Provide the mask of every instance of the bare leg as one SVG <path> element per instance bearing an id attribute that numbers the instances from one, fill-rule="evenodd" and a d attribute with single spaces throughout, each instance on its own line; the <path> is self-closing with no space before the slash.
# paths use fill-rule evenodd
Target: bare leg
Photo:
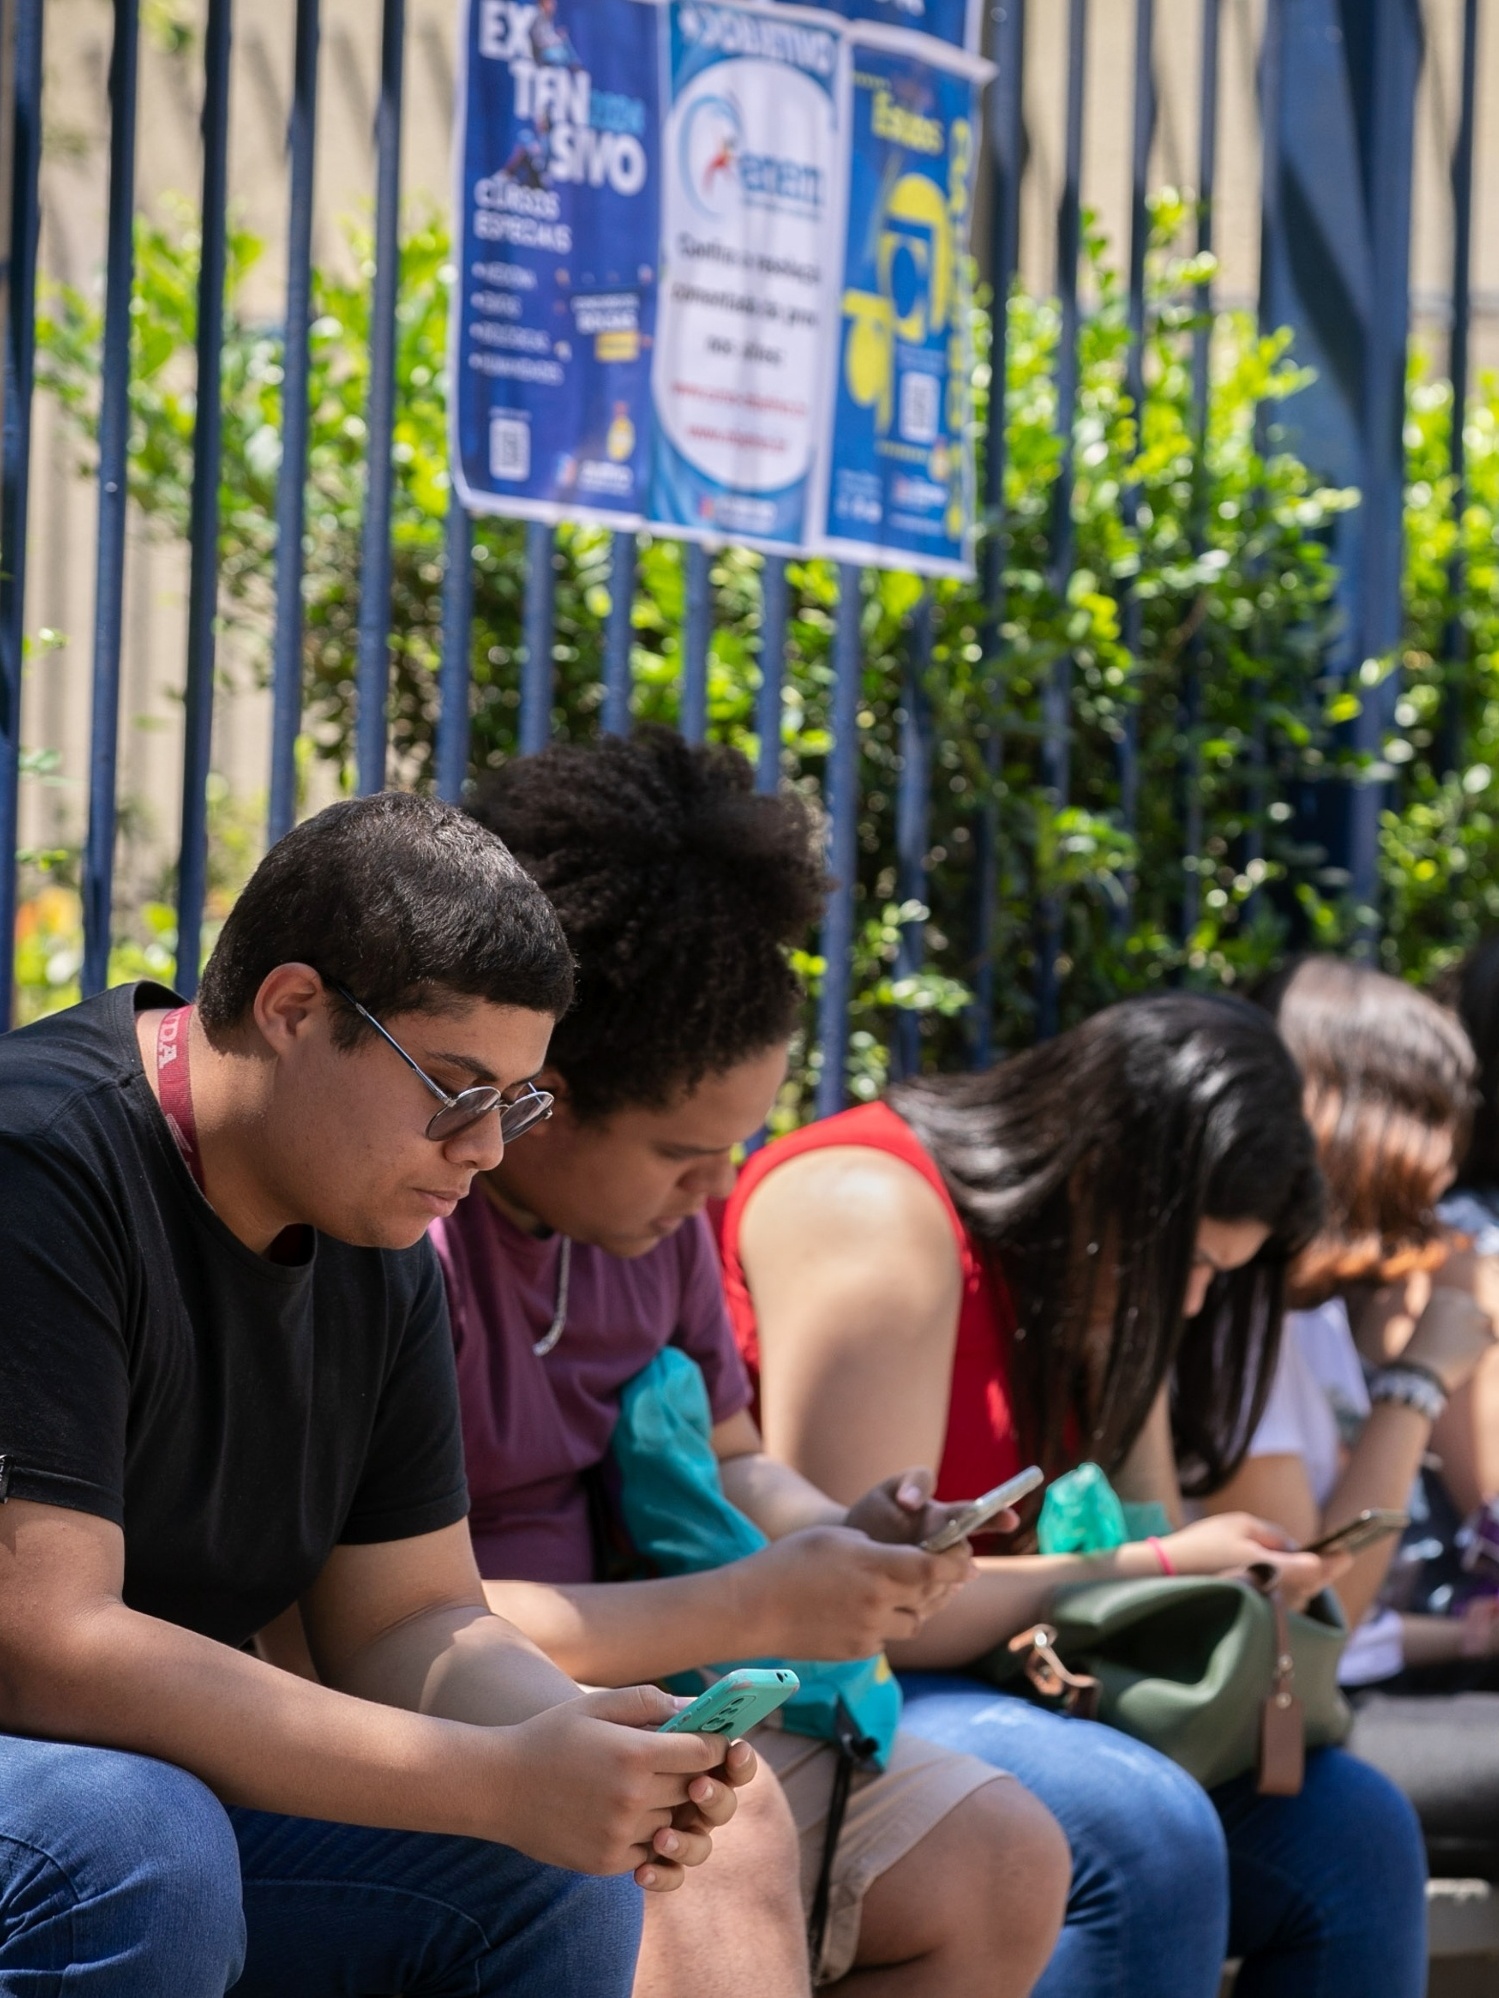
<path id="1" fill-rule="evenodd" d="M 1045 1807 L 1016 1782 L 1000 1781 L 975 1792 L 949 1813 L 917 1847 L 876 1881 L 865 1900 L 855 1969 L 830 1990 L 855 1998 L 1024 1998 L 1044 1970 L 1061 1929 L 1070 1877 L 1070 1855 L 1064 1835 Z"/>
<path id="2" fill-rule="evenodd" d="M 739 1796 L 737 1813 L 726 1828 L 715 1835 L 713 1855 L 672 1893 L 646 1896 L 646 1914 L 633 1998 L 810 1998 L 804 1915 L 799 1892 L 799 1849 L 796 1831 L 781 1787 L 762 1760 L 758 1775 Z"/>

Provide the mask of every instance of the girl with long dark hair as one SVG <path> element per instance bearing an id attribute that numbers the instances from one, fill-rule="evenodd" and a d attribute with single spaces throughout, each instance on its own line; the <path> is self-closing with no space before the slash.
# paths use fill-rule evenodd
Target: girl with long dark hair
<path id="1" fill-rule="evenodd" d="M 1234 1000 L 1174 993 L 1125 1003 L 981 1076 L 920 1079 L 770 1147 L 748 1162 L 724 1218 L 725 1274 L 743 1348 L 758 1369 L 766 1445 L 836 1496 L 867 1489 L 869 1468 L 938 1461 L 938 1499 L 968 1498 L 1034 1458 L 1053 1474 L 1092 1458 L 1124 1496 L 1180 1515 L 1175 1460 L 1190 1491 L 1204 1492 L 1233 1473 L 1254 1430 L 1276 1359 L 1286 1270 L 1318 1227 L 1319 1179 L 1296 1070 L 1263 1013 Z M 1122 1735 L 1058 1717 L 961 1676 L 963 1667 L 1044 1614 L 1059 1584 L 1102 1576 L 1229 1572 L 1266 1558 L 1281 1567 L 1287 1594 L 1310 1596 L 1331 1572 L 1270 1524 L 1241 1512 L 1206 1518 L 1096 1557 L 984 1554 L 977 1579 L 908 1646 L 896 1647 L 912 1729 L 1005 1766 L 1047 1803 L 1073 1841 L 1075 1914 L 1038 1993 L 1208 1998 L 1226 1947 L 1246 1959 L 1241 1992 L 1415 1998 L 1425 1980 L 1421 1848 L 1409 1807 L 1381 1777 L 1334 1749 L 1312 1754 L 1299 1798 L 1260 1798 L 1245 1777 L 1208 1797 L 1161 1756 Z"/>

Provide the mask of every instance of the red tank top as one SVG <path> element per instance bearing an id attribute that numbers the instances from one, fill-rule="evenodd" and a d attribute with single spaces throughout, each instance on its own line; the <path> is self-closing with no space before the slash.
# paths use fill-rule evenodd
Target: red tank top
<path id="1" fill-rule="evenodd" d="M 936 1492 L 937 1498 L 956 1501 L 975 1497 L 1019 1471 L 1021 1462 L 1009 1386 L 1015 1318 L 1012 1299 L 999 1271 L 975 1247 L 932 1158 L 902 1119 L 884 1103 L 873 1103 L 810 1124 L 762 1149 L 747 1161 L 718 1220 L 728 1309 L 741 1352 L 758 1385 L 759 1350 L 754 1308 L 739 1256 L 739 1229 L 747 1200 L 768 1174 L 791 1158 L 817 1149 L 856 1146 L 889 1153 L 913 1167 L 936 1192 L 949 1219 L 960 1258 L 963 1284 L 944 1445 Z"/>

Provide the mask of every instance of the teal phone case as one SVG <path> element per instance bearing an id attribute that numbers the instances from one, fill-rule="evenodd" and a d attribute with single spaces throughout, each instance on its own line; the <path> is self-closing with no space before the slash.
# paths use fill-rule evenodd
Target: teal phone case
<path id="1" fill-rule="evenodd" d="M 664 1723 L 659 1730 L 740 1736 L 759 1723 L 800 1689 L 797 1674 L 787 1669 L 742 1668 L 725 1675 L 676 1716 Z"/>

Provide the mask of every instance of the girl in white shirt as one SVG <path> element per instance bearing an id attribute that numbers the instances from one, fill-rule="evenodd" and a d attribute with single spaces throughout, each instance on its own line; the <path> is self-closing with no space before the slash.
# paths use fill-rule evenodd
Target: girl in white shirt
<path id="1" fill-rule="evenodd" d="M 1494 1326 L 1477 1296 L 1490 1274 L 1484 1260 L 1442 1226 L 1435 1207 L 1451 1181 L 1471 1115 L 1474 1056 L 1461 1025 L 1434 1000 L 1366 965 L 1313 956 L 1288 967 L 1264 996 L 1305 1079 L 1305 1106 L 1327 1188 L 1326 1225 L 1291 1273 L 1292 1303 L 1270 1396 L 1240 1471 L 1207 1502 L 1211 1510 L 1253 1510 L 1306 1543 L 1373 1508 L 1404 1509 L 1448 1404 L 1493 1346 Z M 1397 1781 L 1416 1805 L 1436 1857 L 1457 1813 L 1470 1828 L 1476 1793 L 1483 1793 L 1484 1838 L 1499 1855 L 1499 1756 L 1476 1757 L 1455 1739 L 1451 1703 L 1431 1697 L 1383 1702 L 1362 1711 L 1351 1745 Z M 1390 1681 L 1407 1668 L 1499 1657 L 1499 1625 L 1485 1604 L 1463 1619 L 1401 1617 L 1377 1604 L 1398 1541 L 1390 1537 L 1361 1554 L 1336 1588 L 1354 1635 L 1341 1674 L 1350 1687 Z M 1493 1708 L 1486 1734 L 1499 1745 L 1499 1694 L 1485 1694 Z"/>

